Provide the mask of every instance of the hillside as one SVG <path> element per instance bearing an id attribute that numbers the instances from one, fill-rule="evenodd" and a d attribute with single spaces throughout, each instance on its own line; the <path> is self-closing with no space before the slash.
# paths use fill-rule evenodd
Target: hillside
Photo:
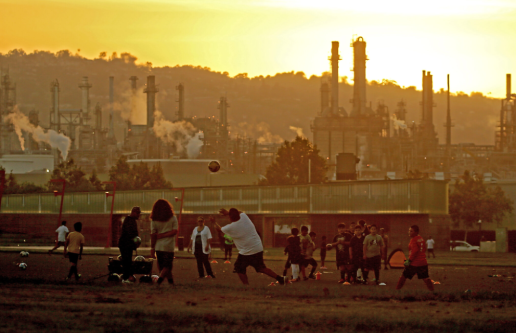
<path id="1" fill-rule="evenodd" d="M 308 78 L 301 72 L 280 73 L 273 76 L 248 78 L 245 73 L 230 78 L 227 73 L 216 72 L 197 66 L 154 67 L 150 64 L 140 64 L 134 56 L 126 53 L 108 56 L 101 54 L 97 59 L 87 59 L 67 51 L 61 51 L 55 54 L 39 50 L 29 54 L 21 50 L 13 50 L 6 54 L 0 54 L 0 68 L 9 70 L 11 78 L 17 85 L 17 100 L 21 109 L 26 112 L 33 109 L 39 110 L 41 125 L 48 126 L 51 101 L 49 87 L 51 80 L 59 79 L 61 92 L 61 108 L 80 108 L 81 96 L 78 84 L 83 76 L 88 76 L 93 87 L 90 91 L 91 106 L 100 103 L 104 108 L 103 126 L 108 125 L 108 76 L 115 76 L 115 99 L 117 103 L 116 119 L 120 124 L 122 115 L 128 113 L 130 76 L 139 76 L 138 84 L 140 101 L 135 123 L 144 123 L 145 110 L 145 96 L 142 92 L 147 75 L 155 75 L 160 91 L 157 95 L 158 108 L 170 121 L 175 119 L 177 93 L 175 86 L 182 81 L 186 88 L 185 117 L 218 116 L 217 103 L 220 96 L 226 95 L 230 105 L 228 119 L 233 133 L 247 134 L 263 142 L 294 138 L 295 132 L 288 127 L 300 127 L 311 140 L 310 123 L 320 109 L 319 91 L 321 77 L 313 76 Z M 479 144 L 493 144 L 495 127 L 498 118 L 500 101 L 477 93 L 467 94 L 461 92 L 452 94 L 451 100 L 452 118 L 455 125 L 452 131 L 452 143 L 467 142 Z M 408 121 L 419 122 L 421 93 L 413 87 L 401 87 L 392 81 L 385 80 L 381 82 L 370 81 L 366 95 L 375 109 L 378 102 L 383 101 L 393 113 L 402 98 L 406 103 Z M 435 94 L 434 122 L 441 143 L 444 143 L 444 124 L 446 111 L 446 92 L 440 91 Z M 351 109 L 352 86 L 343 77 L 340 84 L 339 100 L 346 111 Z M 121 125 L 116 131 L 118 140 L 123 138 Z"/>

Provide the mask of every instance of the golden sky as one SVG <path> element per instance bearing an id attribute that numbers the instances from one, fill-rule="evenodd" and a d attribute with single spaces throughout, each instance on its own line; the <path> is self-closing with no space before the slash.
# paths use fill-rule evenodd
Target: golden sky
<path id="1" fill-rule="evenodd" d="M 393 79 L 403 86 L 416 85 L 420 90 L 422 69 L 434 73 L 434 86 L 436 90 L 446 85 L 446 73 L 451 75 L 452 91 L 480 91 L 494 97 L 505 96 L 505 74 L 514 72 L 516 81 L 516 45 L 513 38 L 516 27 L 516 0 L 390 0 L 333 1 L 327 0 L 50 0 L 0 0 L 0 52 L 4 53 L 15 48 L 21 48 L 28 52 L 35 50 L 55 51 L 69 49 L 89 58 L 97 57 L 100 52 L 129 52 L 138 57 L 138 62 L 152 62 L 155 66 L 196 65 L 205 66 L 217 71 L 227 71 L 232 75 L 247 73 L 251 76 L 266 75 L 295 70 L 318 75 L 329 70 L 328 58 L 333 40 L 340 41 L 340 75 L 352 78 L 352 50 L 349 45 L 353 35 L 363 36 L 367 43 L 367 76 L 369 80 Z"/>

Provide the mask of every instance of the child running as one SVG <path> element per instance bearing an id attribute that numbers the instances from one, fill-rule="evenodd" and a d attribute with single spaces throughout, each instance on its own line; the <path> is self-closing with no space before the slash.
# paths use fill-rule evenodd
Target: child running
<path id="1" fill-rule="evenodd" d="M 77 221 L 74 225 L 74 230 L 76 231 L 70 233 L 67 237 L 64 246 L 64 256 L 69 258 L 71 265 L 68 276 L 67 276 L 66 280 L 69 280 L 74 274 L 77 281 L 82 276 L 78 272 L 77 266 L 78 260 L 82 260 L 82 256 L 83 248 L 85 241 L 85 237 L 81 234 L 82 228 L 82 223 Z"/>
<path id="2" fill-rule="evenodd" d="M 322 236 L 321 241 L 320 255 L 321 261 L 321 270 L 324 270 L 328 268 L 326 267 L 325 266 L 325 260 L 326 256 L 327 248 L 326 236 Z"/>
<path id="3" fill-rule="evenodd" d="M 301 279 L 299 279 L 300 264 L 302 259 L 301 252 L 300 239 L 298 235 L 300 230 L 296 228 L 292 228 L 291 233 L 292 235 L 287 238 L 287 246 L 284 251 L 288 256 L 288 257 L 283 274 L 283 276 L 286 276 L 288 268 L 292 267 L 292 278 L 293 276 L 292 282 L 297 282 Z"/>
<path id="4" fill-rule="evenodd" d="M 343 222 L 338 225 L 338 234 L 334 237 L 333 242 L 331 245 L 336 248 L 336 260 L 337 268 L 340 270 L 341 278 L 337 283 L 343 283 L 349 285 L 350 277 L 352 269 L 350 263 L 349 250 L 350 242 L 352 235 L 346 230 L 346 226 Z"/>
<path id="5" fill-rule="evenodd" d="M 350 242 L 350 252 L 351 260 L 353 264 L 353 271 L 352 273 L 353 283 L 356 284 L 358 283 L 357 276 L 358 269 L 360 269 L 362 274 L 364 271 L 363 246 L 363 240 L 362 229 L 360 225 L 356 225 L 354 231 L 354 235 Z"/>
<path id="6" fill-rule="evenodd" d="M 369 227 L 370 235 L 365 236 L 363 244 L 363 258 L 365 262 L 364 277 L 364 284 L 367 284 L 368 275 L 370 270 L 374 271 L 377 286 L 381 282 L 379 282 L 381 263 L 382 253 L 384 246 L 383 238 L 377 234 L 377 228 L 374 224 Z"/>
<path id="7" fill-rule="evenodd" d="M 317 263 L 315 259 L 313 257 L 313 252 L 315 251 L 316 247 L 315 243 L 316 237 L 316 233 L 312 231 L 312 232 L 309 233 L 311 240 L 308 244 L 306 251 L 305 259 L 304 260 L 303 265 L 305 269 L 310 265 L 312 266 L 311 272 L 310 273 L 308 277 L 310 279 L 315 279 L 315 275 L 314 274 L 317 267 Z"/>

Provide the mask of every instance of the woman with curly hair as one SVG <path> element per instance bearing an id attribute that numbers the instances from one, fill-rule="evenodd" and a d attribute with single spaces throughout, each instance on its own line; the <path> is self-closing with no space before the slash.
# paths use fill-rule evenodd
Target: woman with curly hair
<path id="1" fill-rule="evenodd" d="M 172 272 L 175 246 L 175 240 L 178 230 L 178 222 L 173 210 L 172 204 L 164 199 L 159 199 L 154 203 L 150 217 L 151 221 L 151 258 L 157 258 L 159 274 L 158 284 L 159 286 L 166 277 L 168 280 L 169 284 L 174 284 Z"/>

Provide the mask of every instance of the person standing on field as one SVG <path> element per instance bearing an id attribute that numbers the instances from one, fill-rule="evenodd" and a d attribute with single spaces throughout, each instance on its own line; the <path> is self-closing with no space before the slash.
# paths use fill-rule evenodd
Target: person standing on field
<path id="1" fill-rule="evenodd" d="M 48 251 L 50 255 L 51 254 L 52 254 L 54 250 L 55 250 L 61 246 L 64 246 L 69 230 L 66 226 L 67 221 L 62 221 L 62 225 L 58 228 L 57 228 L 55 232 L 59 235 L 58 236 L 56 244 L 52 249 Z"/>
<path id="2" fill-rule="evenodd" d="M 122 226 L 121 235 L 118 244 L 120 251 L 122 259 L 122 267 L 123 271 L 122 282 L 125 283 L 134 283 L 135 281 L 133 277 L 132 264 L 132 259 L 133 251 L 136 250 L 137 246 L 134 241 L 134 240 L 138 235 L 137 221 L 140 217 L 141 213 L 140 207 L 134 206 L 131 211 L 131 214 L 124 219 Z"/>
<path id="3" fill-rule="evenodd" d="M 190 241 L 188 246 L 187 251 L 191 251 L 195 256 L 197 263 L 199 278 L 215 278 L 209 260 L 209 256 L 211 252 L 211 245 L 212 235 L 210 229 L 205 225 L 204 221 L 204 217 L 200 216 L 197 220 L 198 226 L 193 230 Z M 204 267 L 206 270 L 207 276 L 204 275 Z"/>
<path id="4" fill-rule="evenodd" d="M 432 238 L 432 236 L 429 236 L 429 238 L 426 242 L 427 246 L 427 250 L 430 255 L 430 252 L 433 256 L 434 259 L 435 257 L 434 249 L 434 245 L 435 241 Z"/>
<path id="5" fill-rule="evenodd" d="M 417 274 L 418 278 L 423 280 L 430 291 L 434 290 L 433 284 L 429 277 L 428 269 L 428 265 L 425 252 L 426 252 L 426 245 L 424 239 L 419 234 L 419 228 L 416 224 L 409 228 L 409 235 L 411 238 L 409 245 L 409 258 L 404 263 L 405 268 L 397 284 L 396 289 L 399 290 L 403 287 L 407 279 L 411 279 Z"/>
<path id="6" fill-rule="evenodd" d="M 235 271 L 244 285 L 249 285 L 246 270 L 248 266 L 254 267 L 257 273 L 262 273 L 274 278 L 282 285 L 288 282 L 287 278 L 274 273 L 271 269 L 267 268 L 263 260 L 263 245 L 254 225 L 247 215 L 238 211 L 237 209 L 231 208 L 230 210 L 220 209 L 219 213 L 224 216 L 228 216 L 231 223 L 221 228 L 214 220 L 214 227 L 232 238 L 239 253 L 234 266 Z"/>
<path id="7" fill-rule="evenodd" d="M 373 270 L 375 275 L 376 284 L 380 283 L 379 281 L 381 264 L 382 252 L 384 247 L 383 238 L 377 234 L 377 228 L 374 224 L 369 227 L 370 233 L 369 235 L 365 236 L 363 243 L 363 258 L 365 262 L 364 267 L 364 284 L 367 284 L 368 274 L 369 276 L 369 271 Z"/>
<path id="8" fill-rule="evenodd" d="M 78 272 L 78 260 L 82 260 L 83 247 L 85 243 L 85 238 L 82 234 L 82 223 L 77 221 L 74 225 L 74 229 L 75 231 L 69 234 L 64 245 L 64 258 L 68 257 L 71 264 L 70 270 L 66 280 L 69 280 L 74 274 L 77 281 L 82 276 Z"/>

